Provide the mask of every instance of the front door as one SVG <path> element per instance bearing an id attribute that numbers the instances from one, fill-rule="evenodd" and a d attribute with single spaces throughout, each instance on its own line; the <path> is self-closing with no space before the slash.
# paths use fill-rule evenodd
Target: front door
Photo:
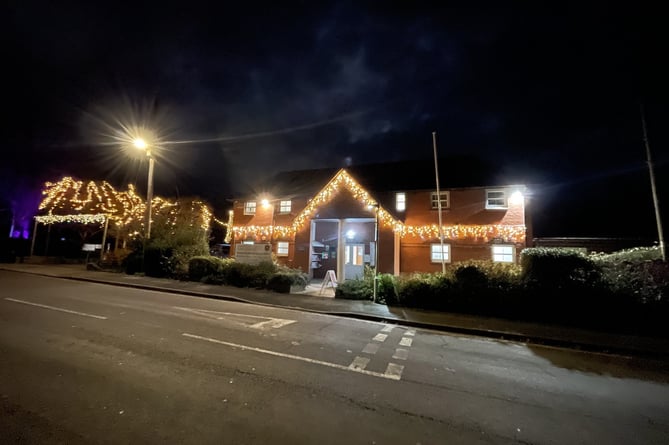
<path id="1" fill-rule="evenodd" d="M 347 279 L 363 278 L 364 268 L 364 244 L 346 244 L 345 249 L 345 265 L 344 278 Z"/>

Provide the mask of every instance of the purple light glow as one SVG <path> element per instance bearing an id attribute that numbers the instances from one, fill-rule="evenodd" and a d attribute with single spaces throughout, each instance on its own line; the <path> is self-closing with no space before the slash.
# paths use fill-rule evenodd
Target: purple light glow
<path id="1" fill-rule="evenodd" d="M 32 218 L 37 212 L 41 197 L 41 192 L 30 188 L 24 184 L 19 184 L 14 186 L 14 196 L 11 202 L 11 210 L 12 214 L 11 225 L 9 233 L 10 238 L 19 238 L 28 239 L 30 238 Z"/>

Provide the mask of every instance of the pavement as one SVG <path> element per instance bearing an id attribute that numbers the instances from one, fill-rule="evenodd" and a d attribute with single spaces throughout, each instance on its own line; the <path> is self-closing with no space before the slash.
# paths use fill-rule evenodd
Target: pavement
<path id="1" fill-rule="evenodd" d="M 45 264 L 9 263 L 0 265 L 0 269 L 66 279 L 174 293 L 209 298 L 313 312 L 395 324 L 452 333 L 574 349 L 599 353 L 669 360 L 669 339 L 618 334 L 547 324 L 523 322 L 497 318 L 388 306 L 367 301 L 335 299 L 333 289 L 329 287 L 322 288 L 320 283 L 311 284 L 301 293 L 282 294 L 269 291 L 158 278 L 96 270 L 87 270 L 84 264 Z"/>

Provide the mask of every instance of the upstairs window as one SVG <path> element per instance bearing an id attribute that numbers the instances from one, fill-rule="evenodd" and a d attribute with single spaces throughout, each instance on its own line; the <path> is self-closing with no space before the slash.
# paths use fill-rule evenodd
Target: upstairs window
<path id="1" fill-rule="evenodd" d="M 450 244 L 443 244 L 443 247 L 440 242 L 439 244 L 431 244 L 431 262 L 436 263 L 442 263 L 442 257 L 444 262 L 451 262 L 450 255 Z"/>
<path id="2" fill-rule="evenodd" d="M 439 205 L 439 201 L 441 201 L 441 208 L 444 209 L 449 208 L 450 204 L 449 193 L 448 191 L 439 191 L 439 199 L 437 192 L 431 192 L 431 209 L 437 209 L 438 211 Z"/>
<path id="3" fill-rule="evenodd" d="M 289 242 L 283 241 L 279 241 L 277 244 L 277 248 L 276 252 L 277 256 L 288 256 L 289 250 Z"/>
<path id="4" fill-rule="evenodd" d="M 507 200 L 506 191 L 502 189 L 495 190 L 486 190 L 486 209 L 507 209 Z"/>
<path id="5" fill-rule="evenodd" d="M 279 213 L 290 213 L 291 211 L 291 200 L 281 200 L 280 202 L 279 209 Z"/>
<path id="6" fill-rule="evenodd" d="M 492 245 L 492 258 L 494 262 L 515 263 L 515 247 L 512 245 Z"/>
<path id="7" fill-rule="evenodd" d="M 256 209 L 257 205 L 256 201 L 246 201 L 244 205 L 244 214 L 247 215 L 253 215 L 256 213 Z"/>
<path id="8" fill-rule="evenodd" d="M 405 211 L 406 207 L 406 193 L 402 192 L 398 192 L 397 194 L 396 192 L 396 210 L 400 212 L 401 212 Z"/>

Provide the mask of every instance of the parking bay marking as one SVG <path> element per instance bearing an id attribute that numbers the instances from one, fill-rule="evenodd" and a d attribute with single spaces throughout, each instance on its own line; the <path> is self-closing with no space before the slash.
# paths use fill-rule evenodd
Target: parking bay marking
<path id="1" fill-rule="evenodd" d="M 97 319 L 106 320 L 107 317 L 91 314 L 80 312 L 62 308 L 31 302 L 10 298 L 5 298 L 5 300 L 23 304 L 30 305 L 46 309 L 78 315 Z"/>
<path id="2" fill-rule="evenodd" d="M 277 329 L 296 322 L 296 320 L 283 319 L 270 317 L 225 312 L 181 307 L 173 306 L 177 309 L 193 313 L 209 318 L 220 320 L 226 319 L 226 316 L 265 320 L 265 321 L 258 322 L 247 326 L 251 328 L 258 329 L 270 328 Z"/>
<path id="3" fill-rule="evenodd" d="M 404 366 L 389 364 L 388 368 L 385 373 L 380 373 L 342 365 L 309 358 L 248 346 L 233 343 L 211 338 L 188 333 L 182 333 L 182 336 L 240 349 L 244 351 L 246 350 L 279 357 L 296 360 L 328 367 L 346 371 L 353 372 L 386 379 L 398 381 L 401 379 L 401 373 Z"/>

